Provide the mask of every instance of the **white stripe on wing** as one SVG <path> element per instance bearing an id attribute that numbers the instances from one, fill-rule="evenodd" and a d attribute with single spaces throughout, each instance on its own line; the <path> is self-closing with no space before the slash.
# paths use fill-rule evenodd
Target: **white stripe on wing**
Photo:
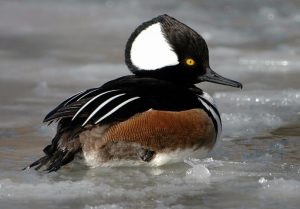
<path id="1" fill-rule="evenodd" d="M 76 101 L 78 101 L 82 99 L 84 97 L 100 89 L 95 89 L 93 90 L 92 90 L 86 93 L 79 97 Z"/>
<path id="2" fill-rule="evenodd" d="M 81 91 L 77 93 L 67 99 L 62 103 L 64 103 L 63 106 L 65 106 L 71 102 L 69 101 L 72 101 L 75 97 L 80 95 L 84 93 L 86 91 Z"/>
<path id="3" fill-rule="evenodd" d="M 72 120 L 73 121 L 80 112 L 82 112 L 83 109 L 92 102 L 101 96 L 114 91 L 118 91 L 116 90 L 109 90 L 111 91 L 107 91 L 100 94 L 96 96 L 91 99 L 80 108 L 73 117 Z"/>
<path id="4" fill-rule="evenodd" d="M 100 122 L 112 114 L 123 106 L 135 100 L 141 98 L 139 97 L 134 97 L 132 98 L 127 100 L 123 102 L 114 108 L 99 119 L 94 123 L 96 124 Z"/>
<path id="5" fill-rule="evenodd" d="M 102 108 L 107 104 L 115 99 L 124 95 L 126 94 L 124 93 L 120 94 L 119 94 L 112 97 L 107 100 L 99 105 L 90 115 L 82 125 L 83 126 L 85 126 L 88 121 Z"/>

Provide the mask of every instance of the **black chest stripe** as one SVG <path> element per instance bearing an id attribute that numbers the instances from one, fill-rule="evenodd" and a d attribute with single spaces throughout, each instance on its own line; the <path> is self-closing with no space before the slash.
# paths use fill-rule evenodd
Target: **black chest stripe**
<path id="1" fill-rule="evenodd" d="M 217 135 L 217 137 L 219 137 L 221 133 L 222 129 L 221 119 L 219 114 L 214 105 L 213 105 L 208 101 L 204 98 L 199 95 L 199 100 L 202 104 L 204 108 L 204 110 L 208 113 L 212 120 L 214 124 Z"/>

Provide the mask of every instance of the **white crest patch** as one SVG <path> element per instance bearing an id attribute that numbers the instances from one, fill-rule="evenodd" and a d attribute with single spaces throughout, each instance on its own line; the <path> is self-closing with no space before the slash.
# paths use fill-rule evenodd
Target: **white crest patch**
<path id="1" fill-rule="evenodd" d="M 147 70 L 153 70 L 158 69 L 163 67 L 175 65 L 179 63 L 178 58 L 176 54 L 164 36 L 160 23 L 157 23 L 150 26 L 141 32 L 135 39 L 132 44 L 130 54 L 132 64 L 140 69 Z"/>

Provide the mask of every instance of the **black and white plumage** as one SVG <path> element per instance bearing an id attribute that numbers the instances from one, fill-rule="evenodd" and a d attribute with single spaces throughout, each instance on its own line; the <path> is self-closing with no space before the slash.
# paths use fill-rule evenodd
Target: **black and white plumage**
<path id="1" fill-rule="evenodd" d="M 180 86 L 179 87 L 170 82 L 151 78 L 142 78 L 134 76 L 125 76 L 98 88 L 89 89 L 85 91 L 77 93 L 66 100 L 59 105 L 45 117 L 44 122 L 51 122 L 65 118 L 72 118 L 70 124 L 85 126 L 89 124 L 93 125 L 110 123 L 112 121 L 122 121 L 138 113 L 146 111 L 150 109 L 174 111 L 178 111 L 195 108 L 200 108 L 205 110 L 213 119 L 216 131 L 221 131 L 221 120 L 220 115 L 211 97 L 200 89 L 193 85 L 185 89 Z M 138 85 L 141 89 L 136 88 Z M 186 102 L 182 103 L 182 99 Z"/>
<path id="2" fill-rule="evenodd" d="M 135 75 L 126 76 L 110 81 L 99 87 L 86 90 L 72 96 L 60 104 L 45 117 L 44 122 L 49 123 L 58 122 L 57 133 L 50 144 L 44 150 L 46 155 L 29 166 L 39 168 L 45 165 L 47 171 L 56 171 L 62 166 L 72 161 L 76 156 L 81 154 L 88 164 L 94 166 L 100 166 L 113 161 L 127 160 L 144 162 L 154 165 L 160 165 L 170 161 L 179 156 L 178 152 L 191 153 L 201 149 L 211 149 L 220 135 L 222 127 L 220 115 L 212 98 L 193 84 L 206 81 L 237 87 L 241 87 L 240 83 L 225 78 L 220 76 L 210 69 L 208 59 L 208 48 L 203 38 L 192 29 L 173 18 L 166 15 L 162 15 L 143 24 L 136 29 L 128 40 L 125 51 L 125 60 L 129 68 Z"/>

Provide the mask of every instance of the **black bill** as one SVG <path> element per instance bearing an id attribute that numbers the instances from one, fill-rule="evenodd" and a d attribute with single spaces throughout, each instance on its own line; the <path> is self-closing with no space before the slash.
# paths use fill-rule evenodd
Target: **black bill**
<path id="1" fill-rule="evenodd" d="M 228 79 L 224 77 L 223 77 L 215 72 L 210 68 L 207 68 L 207 70 L 206 74 L 200 76 L 199 79 L 200 83 L 202 81 L 206 81 L 219 84 L 235 87 L 239 88 L 243 88 L 242 84 L 236 81 Z"/>

